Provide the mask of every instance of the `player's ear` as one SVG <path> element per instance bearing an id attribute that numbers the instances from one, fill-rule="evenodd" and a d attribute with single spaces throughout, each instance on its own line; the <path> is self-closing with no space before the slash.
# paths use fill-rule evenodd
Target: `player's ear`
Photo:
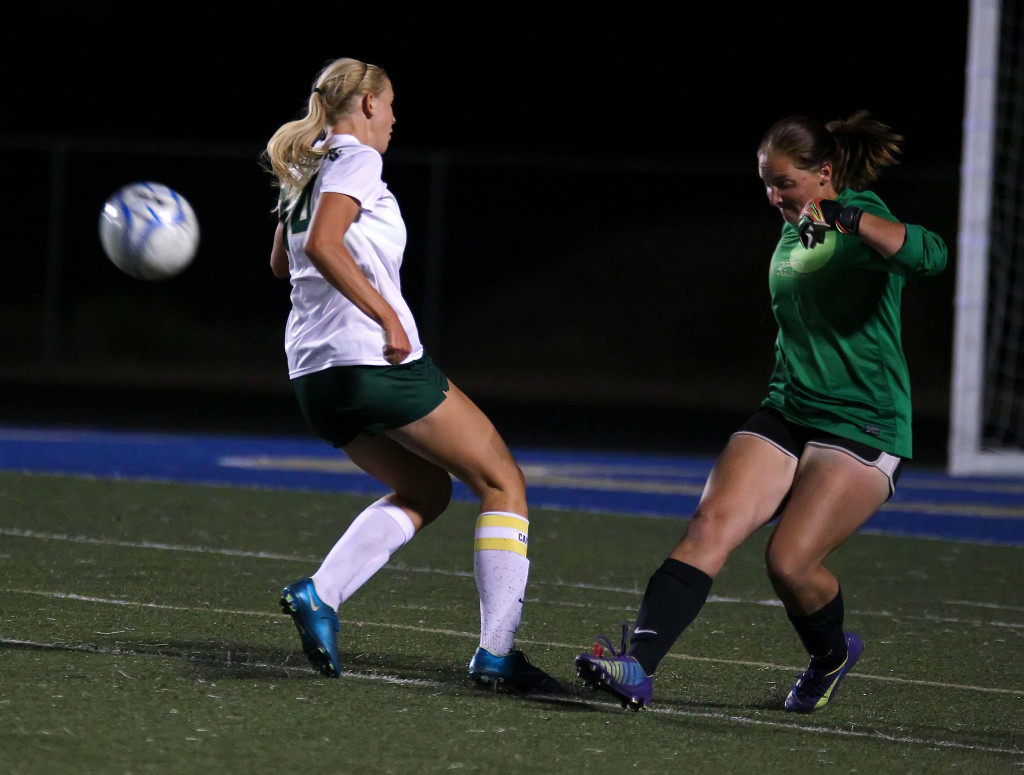
<path id="1" fill-rule="evenodd" d="M 374 96 L 372 93 L 368 93 L 363 97 L 362 104 L 362 109 L 365 117 L 370 118 L 373 116 L 376 110 L 376 106 Z"/>
<path id="2" fill-rule="evenodd" d="M 820 186 L 824 186 L 830 182 L 831 180 L 833 168 L 831 162 L 825 162 L 821 167 L 819 171 L 819 182 Z"/>

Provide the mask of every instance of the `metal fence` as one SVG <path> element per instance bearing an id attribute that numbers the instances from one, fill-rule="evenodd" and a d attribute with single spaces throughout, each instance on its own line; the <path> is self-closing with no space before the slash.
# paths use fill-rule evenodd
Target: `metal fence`
<path id="1" fill-rule="evenodd" d="M 384 177 L 402 205 L 410 236 L 403 273 L 404 288 L 428 349 L 452 377 L 479 394 L 540 400 L 732 407 L 758 400 L 771 366 L 774 329 L 767 298 L 766 265 L 779 228 L 778 216 L 767 207 L 753 163 L 521 155 L 396 149 L 386 155 Z M 260 149 L 224 143 L 148 142 L 101 138 L 7 138 L 0 139 L 11 165 L 13 223 L 6 240 L 12 267 L 3 297 L 3 381 L 29 383 L 174 385 L 184 389 L 280 390 L 287 387 L 281 340 L 288 305 L 287 285 L 273 279 L 267 266 L 273 229 L 271 177 L 259 166 Z M 196 260 L 181 276 L 162 283 L 143 283 L 123 276 L 103 257 L 96 232 L 101 205 L 112 190 L 142 178 L 167 183 L 190 199 L 200 219 L 203 239 Z M 945 278 L 920 292 L 908 288 L 905 341 L 924 407 L 944 408 L 947 394 L 951 285 Z M 904 168 L 890 175 L 879 189 L 897 215 L 908 209 L 955 245 L 957 169 Z"/>

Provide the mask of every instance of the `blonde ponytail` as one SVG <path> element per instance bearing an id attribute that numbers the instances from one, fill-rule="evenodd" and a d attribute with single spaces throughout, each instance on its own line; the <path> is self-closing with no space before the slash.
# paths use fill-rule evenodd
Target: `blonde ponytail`
<path id="1" fill-rule="evenodd" d="M 264 153 L 264 164 L 275 177 L 282 194 L 277 207 L 278 212 L 286 211 L 296 200 L 317 171 L 321 160 L 327 151 L 325 143 L 317 146 L 317 142 L 328 137 L 335 123 L 353 112 L 366 94 L 381 94 L 388 84 L 388 78 L 383 68 L 347 58 L 332 61 L 318 74 L 303 117 L 284 124 L 271 136 Z"/>

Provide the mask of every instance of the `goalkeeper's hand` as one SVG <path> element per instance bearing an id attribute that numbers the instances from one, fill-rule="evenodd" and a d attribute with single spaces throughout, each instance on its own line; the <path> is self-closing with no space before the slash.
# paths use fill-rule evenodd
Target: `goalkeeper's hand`
<path id="1" fill-rule="evenodd" d="M 834 229 L 842 233 L 858 234 L 860 219 L 863 212 L 860 208 L 851 206 L 844 207 L 834 200 L 826 199 L 818 199 L 807 202 L 796 225 L 801 242 L 806 249 L 811 249 L 822 243 L 828 231 Z"/>

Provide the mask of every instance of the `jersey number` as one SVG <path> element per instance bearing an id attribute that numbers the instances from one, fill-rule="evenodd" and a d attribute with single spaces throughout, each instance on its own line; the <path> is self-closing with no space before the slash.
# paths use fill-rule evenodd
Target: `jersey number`
<path id="1" fill-rule="evenodd" d="M 318 176 L 314 175 L 308 182 L 292 208 L 287 219 L 287 223 L 291 234 L 298 234 L 307 230 L 311 219 L 311 206 L 312 194 L 316 180 Z"/>

